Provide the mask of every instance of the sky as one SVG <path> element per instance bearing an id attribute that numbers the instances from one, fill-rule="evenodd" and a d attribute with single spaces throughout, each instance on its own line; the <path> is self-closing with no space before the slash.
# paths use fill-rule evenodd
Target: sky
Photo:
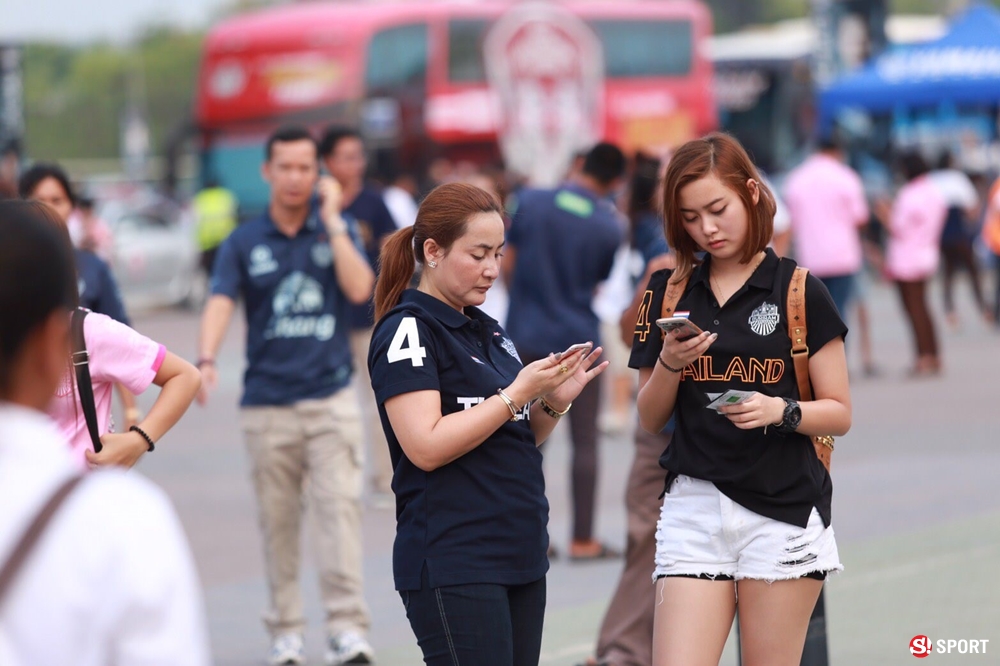
<path id="1" fill-rule="evenodd" d="M 170 24 L 185 27 L 199 27 L 207 25 L 214 11 L 226 4 L 226 0 L 0 0 L 0 41 L 23 42 L 41 40 L 78 43 L 104 39 L 126 42 L 137 32 L 150 24 Z"/>

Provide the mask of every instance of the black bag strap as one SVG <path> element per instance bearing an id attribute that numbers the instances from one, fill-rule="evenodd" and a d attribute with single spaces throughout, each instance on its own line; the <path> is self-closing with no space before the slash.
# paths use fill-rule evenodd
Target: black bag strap
<path id="1" fill-rule="evenodd" d="M 37 514 L 13 549 L 11 554 L 0 568 L 0 604 L 4 597 L 52 518 L 74 488 L 82 481 L 83 477 L 79 475 L 74 475 L 60 485 Z"/>
<path id="2" fill-rule="evenodd" d="M 78 308 L 73 311 L 71 324 L 73 349 L 72 360 L 75 372 L 77 391 L 95 453 L 100 452 L 102 448 L 98 426 L 96 409 L 92 383 L 89 367 L 89 355 L 87 351 L 83 328 L 84 320 L 89 311 L 84 308 Z"/>

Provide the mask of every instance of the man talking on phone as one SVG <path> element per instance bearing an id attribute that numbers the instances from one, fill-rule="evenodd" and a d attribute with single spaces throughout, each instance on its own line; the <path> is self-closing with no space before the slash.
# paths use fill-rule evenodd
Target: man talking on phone
<path id="1" fill-rule="evenodd" d="M 210 298 L 202 317 L 198 364 L 202 374 L 201 404 L 218 384 L 216 357 L 239 298 L 244 299 L 247 324 L 246 365 L 240 420 L 250 458 L 264 546 L 271 605 L 264 618 L 272 639 L 269 664 L 302 664 L 305 659 L 303 640 L 305 621 L 298 581 L 300 526 L 305 488 L 314 519 L 320 586 L 328 633 L 327 664 L 371 664 L 374 654 L 365 637 L 370 619 L 363 599 L 361 538 L 362 427 L 356 398 L 348 388 L 352 372 L 349 339 L 349 305 L 367 303 L 375 279 L 355 232 L 341 215 L 343 193 L 335 179 L 319 177 L 317 142 L 305 128 L 286 127 L 268 137 L 262 175 L 272 189 L 267 212 L 237 228 L 221 246 L 214 266 Z"/>

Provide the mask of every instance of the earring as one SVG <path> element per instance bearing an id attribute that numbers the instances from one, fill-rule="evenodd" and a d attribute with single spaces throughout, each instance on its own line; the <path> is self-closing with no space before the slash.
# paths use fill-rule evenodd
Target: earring
<path id="1" fill-rule="evenodd" d="M 437 264 L 435 261 L 429 261 L 428 264 L 431 269 L 436 268 Z"/>

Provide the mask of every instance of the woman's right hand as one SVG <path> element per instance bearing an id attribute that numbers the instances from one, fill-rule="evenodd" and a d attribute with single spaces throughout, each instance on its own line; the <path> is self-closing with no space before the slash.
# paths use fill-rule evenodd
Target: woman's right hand
<path id="1" fill-rule="evenodd" d="M 546 358 L 530 363 L 521 370 L 514 381 L 506 391 L 510 396 L 514 400 L 521 406 L 553 391 L 575 375 L 577 369 L 592 349 L 588 348 L 575 351 L 567 355 L 551 354 Z"/>
<path id="2" fill-rule="evenodd" d="M 695 337 L 681 341 L 677 337 L 682 333 L 678 330 L 670 332 L 665 336 L 659 357 L 664 363 L 672 368 L 679 369 L 686 367 L 705 353 L 718 337 L 718 333 L 710 333 L 706 331 Z"/>

